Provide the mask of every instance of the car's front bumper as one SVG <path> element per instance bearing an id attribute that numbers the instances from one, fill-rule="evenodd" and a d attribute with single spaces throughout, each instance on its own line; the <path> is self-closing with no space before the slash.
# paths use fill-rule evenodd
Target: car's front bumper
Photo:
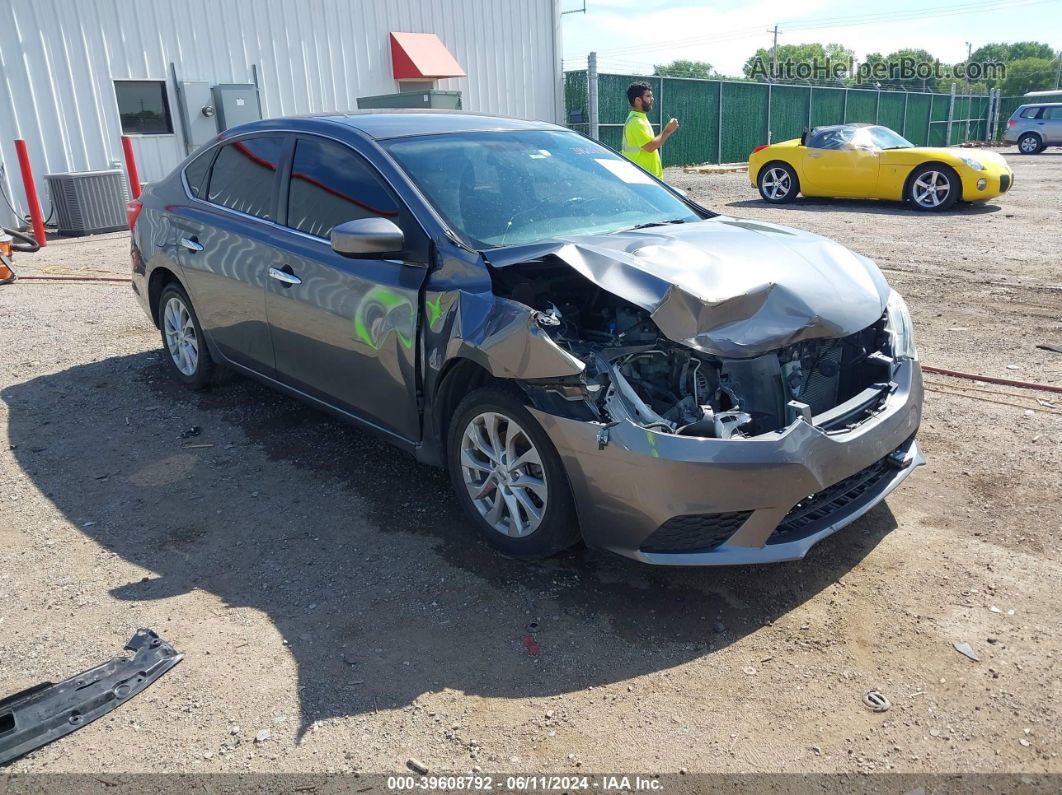
<path id="1" fill-rule="evenodd" d="M 558 449 L 569 476 L 586 544 L 602 548 L 648 563 L 672 565 L 725 565 L 776 562 L 801 558 L 817 542 L 866 513 L 925 461 L 913 439 L 920 422 L 923 394 L 921 372 L 918 363 L 903 359 L 894 372 L 892 390 L 877 413 L 849 430 L 827 431 L 799 419 L 780 432 L 749 439 L 719 440 L 658 433 L 626 421 L 608 428 L 531 409 Z M 693 528 L 673 550 L 659 543 L 658 529 L 670 522 Z M 715 537 L 698 546 L 697 534 L 710 525 L 716 527 Z"/>

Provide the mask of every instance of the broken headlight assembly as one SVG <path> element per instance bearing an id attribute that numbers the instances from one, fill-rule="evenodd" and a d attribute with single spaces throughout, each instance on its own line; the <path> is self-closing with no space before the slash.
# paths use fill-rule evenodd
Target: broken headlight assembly
<path id="1" fill-rule="evenodd" d="M 914 360 L 918 359 L 912 322 L 907 304 L 897 291 L 891 290 L 887 304 L 887 319 L 891 351 L 895 358 L 906 358 Z"/>

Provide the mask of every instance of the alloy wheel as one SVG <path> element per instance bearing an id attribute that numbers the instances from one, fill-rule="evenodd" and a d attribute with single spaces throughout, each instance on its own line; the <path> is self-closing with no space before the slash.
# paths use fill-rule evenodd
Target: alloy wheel
<path id="1" fill-rule="evenodd" d="M 547 507 L 548 489 L 540 454 L 527 432 L 513 419 L 497 412 L 483 412 L 472 419 L 465 428 L 461 439 L 460 462 L 464 483 L 473 505 L 487 524 L 500 533 L 512 537 L 524 537 L 534 532 L 542 522 Z"/>
<path id="2" fill-rule="evenodd" d="M 914 180 L 912 193 L 914 200 L 918 205 L 927 208 L 934 208 L 940 206 L 947 198 L 951 190 L 950 182 L 945 175 L 937 171 L 926 171 Z"/>
<path id="3" fill-rule="evenodd" d="M 169 299 L 165 305 L 163 322 L 167 348 L 176 367 L 185 376 L 193 376 L 198 368 L 199 356 L 199 344 L 193 319 L 189 310 L 183 301 L 175 296 Z"/>
<path id="4" fill-rule="evenodd" d="M 1021 139 L 1019 146 L 1022 152 L 1028 154 L 1035 153 L 1039 147 L 1039 143 L 1032 135 Z"/>
<path id="5" fill-rule="evenodd" d="M 784 198 L 789 192 L 791 188 L 791 178 L 788 172 L 781 168 L 773 168 L 767 171 L 762 181 L 762 187 L 764 191 L 770 199 L 777 199 Z"/>

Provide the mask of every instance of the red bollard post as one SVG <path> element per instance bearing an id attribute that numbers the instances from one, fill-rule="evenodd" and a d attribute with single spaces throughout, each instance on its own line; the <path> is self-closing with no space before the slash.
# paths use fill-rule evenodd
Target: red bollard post
<path id="1" fill-rule="evenodd" d="M 25 194 L 30 214 L 34 236 L 39 246 L 44 247 L 47 243 L 43 215 L 41 210 L 38 196 L 33 178 L 32 170 L 25 140 L 20 138 L 14 141 L 24 187 Z"/>
<path id="2" fill-rule="evenodd" d="M 131 136 L 122 136 L 122 142 L 131 192 L 134 199 L 138 198 L 141 194 L 140 182 L 135 160 Z"/>

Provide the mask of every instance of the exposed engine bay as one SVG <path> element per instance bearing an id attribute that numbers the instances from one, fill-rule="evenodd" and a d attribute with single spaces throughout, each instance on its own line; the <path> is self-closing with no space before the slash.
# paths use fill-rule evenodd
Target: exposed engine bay
<path id="1" fill-rule="evenodd" d="M 534 385 L 573 401 L 585 401 L 596 418 L 605 424 L 625 417 L 645 428 L 664 433 L 719 439 L 741 439 L 783 429 L 800 415 L 809 421 L 876 385 L 885 397 L 891 366 L 886 315 L 862 331 L 839 338 L 812 339 L 748 358 L 724 358 L 701 352 L 666 339 L 645 310 L 603 290 L 561 262 L 546 260 L 491 271 L 496 293 L 531 307 L 539 326 L 560 346 L 587 365 L 582 376 Z M 851 425 L 851 415 L 842 419 Z"/>

